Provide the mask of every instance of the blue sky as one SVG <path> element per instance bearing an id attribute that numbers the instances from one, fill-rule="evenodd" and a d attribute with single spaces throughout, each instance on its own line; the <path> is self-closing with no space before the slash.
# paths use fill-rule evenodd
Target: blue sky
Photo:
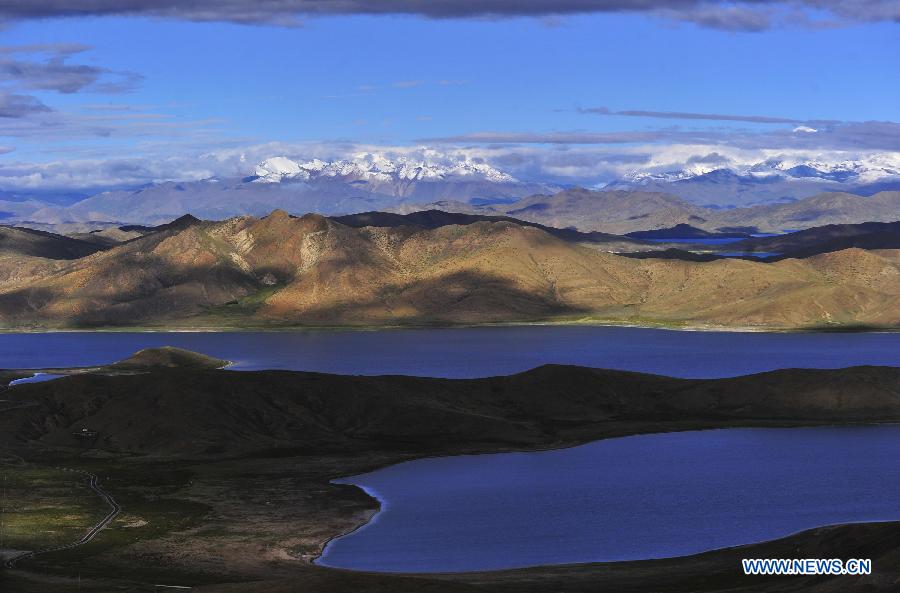
<path id="1" fill-rule="evenodd" d="M 683 145 L 711 147 L 707 152 L 776 150 L 897 152 L 896 122 L 900 121 L 900 38 L 896 21 L 859 22 L 823 20 L 817 24 L 781 24 L 753 32 L 721 30 L 656 13 L 604 13 L 517 18 L 434 19 L 411 15 L 378 16 L 350 15 L 304 18 L 301 27 L 185 21 L 139 16 L 15 19 L 0 34 L 0 91 L 20 108 L 0 121 L 0 187 L 99 187 L 148 180 L 234 173 L 258 158 L 289 151 L 299 156 L 330 156 L 363 145 L 466 150 L 509 167 L 521 163 L 519 175 L 559 177 L 566 167 L 544 168 L 545 154 L 574 154 L 573 162 L 608 159 L 606 166 L 576 168 L 571 174 L 577 182 L 602 181 L 635 164 L 619 164 L 623 154 L 655 155 Z M 78 173 L 90 163 L 132 161 L 134 170 L 120 178 Z M 83 76 L 61 91 L 53 76 Z M 602 112 L 658 112 L 653 117 Z M 47 167 L 62 164 L 67 175 L 56 175 Z M 40 73 L 51 62 L 64 68 Z M 84 67 L 84 73 L 67 72 L 66 67 Z M 758 123 L 760 116 L 784 121 Z M 794 132 L 801 125 L 819 132 Z"/>

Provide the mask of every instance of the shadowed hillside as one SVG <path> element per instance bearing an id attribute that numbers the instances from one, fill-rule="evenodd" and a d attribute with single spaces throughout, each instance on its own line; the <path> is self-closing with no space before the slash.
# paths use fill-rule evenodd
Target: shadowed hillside
<path id="1" fill-rule="evenodd" d="M 38 404 L 0 419 L 3 447 L 73 446 L 72 430 L 86 425 L 102 434 L 95 446 L 108 451 L 176 456 L 237 455 L 275 448 L 303 450 L 360 451 L 399 446 L 419 450 L 464 451 L 580 442 L 642 426 L 769 425 L 804 423 L 900 421 L 900 369 L 885 367 L 858 367 L 840 370 L 784 370 L 728 379 L 688 380 L 627 372 L 549 365 L 516 375 L 484 379 L 456 380 L 396 376 L 366 377 L 280 371 L 236 372 L 185 369 L 156 371 L 144 361 L 140 368 L 150 373 L 113 376 L 85 374 L 42 383 L 19 385 L 9 393 L 13 401 L 32 401 Z M 154 350 L 154 361 L 168 352 Z"/>

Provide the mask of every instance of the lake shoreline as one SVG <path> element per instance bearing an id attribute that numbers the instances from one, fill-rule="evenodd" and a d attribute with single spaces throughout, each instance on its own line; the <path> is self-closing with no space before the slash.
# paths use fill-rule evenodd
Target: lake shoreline
<path id="1" fill-rule="evenodd" d="M 648 322 L 644 323 L 610 320 L 547 320 L 471 323 L 420 323 L 321 325 L 284 324 L 188 325 L 175 324 L 164 326 L 146 325 L 124 326 L 101 326 L 76 328 L 65 326 L 17 327 L 0 327 L 0 334 L 107 333 L 242 333 L 250 332 L 271 333 L 334 332 L 348 331 L 371 332 L 396 330 L 494 328 L 542 326 L 603 327 L 665 330 L 684 332 L 771 333 L 900 333 L 900 326 L 879 326 L 839 325 L 815 327 L 797 327 L 741 325 L 687 324 L 663 322 Z"/>

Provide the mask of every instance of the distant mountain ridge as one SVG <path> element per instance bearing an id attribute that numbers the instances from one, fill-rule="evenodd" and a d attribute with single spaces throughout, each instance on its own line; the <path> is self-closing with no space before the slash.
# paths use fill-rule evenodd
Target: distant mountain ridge
<path id="1" fill-rule="evenodd" d="M 900 218 L 900 191 L 887 191 L 864 197 L 842 192 L 821 193 L 792 203 L 763 205 L 745 208 L 722 209 L 704 208 L 672 195 L 659 192 L 612 190 L 591 190 L 575 188 L 548 195 L 534 195 L 510 204 L 498 204 L 478 207 L 462 203 L 446 202 L 424 205 L 410 205 L 394 209 L 402 212 L 431 208 L 480 214 L 503 215 L 558 228 L 574 228 L 584 232 L 596 231 L 620 235 L 637 232 L 669 228 L 681 224 L 716 233 L 776 233 L 831 224 L 857 224 L 867 222 L 892 222 Z"/>

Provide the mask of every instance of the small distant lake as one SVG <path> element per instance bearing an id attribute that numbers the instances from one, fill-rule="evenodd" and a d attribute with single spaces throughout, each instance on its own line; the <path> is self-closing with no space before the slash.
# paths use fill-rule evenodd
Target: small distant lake
<path id="1" fill-rule="evenodd" d="M 745 240 L 747 237 L 709 237 L 703 238 L 678 237 L 674 238 L 657 238 L 643 239 L 651 242 L 660 243 L 679 243 L 703 245 L 723 245 Z M 750 235 L 755 238 L 760 238 L 776 236 L 780 234 L 770 233 L 757 233 Z M 785 230 L 783 234 L 787 234 L 795 231 L 789 230 Z"/>
<path id="2" fill-rule="evenodd" d="M 62 375 L 51 374 L 45 373 L 35 373 L 34 375 L 11 381 L 8 385 L 12 386 L 20 384 L 33 383 L 48 381 L 61 377 Z"/>
<path id="3" fill-rule="evenodd" d="M 746 257 L 767 258 L 781 255 L 781 252 L 763 252 L 725 251 L 714 252 L 717 255 L 725 257 Z"/>
<path id="4" fill-rule="evenodd" d="M 773 539 L 820 525 L 900 519 L 900 426 L 784 429 L 734 429 L 635 436 L 602 441 L 558 451 L 435 458 L 404 463 L 337 482 L 359 485 L 382 502 L 382 509 L 368 525 L 329 543 L 319 563 L 332 567 L 389 572 L 473 571 L 551 564 L 665 558 Z"/>
<path id="5" fill-rule="evenodd" d="M 83 332 L 28 334 L 0 334 L 0 368 L 43 368 L 98 365 L 118 361 L 143 348 L 172 345 L 236 362 L 235 370 L 282 369 L 365 375 L 392 374 L 463 378 L 518 373 L 549 362 L 645 372 L 691 378 L 728 377 L 788 367 L 837 368 L 862 364 L 900 366 L 900 333 L 768 333 L 700 332 L 601 326 L 513 326 L 472 328 L 353 331 L 231 332 Z"/>
<path id="6" fill-rule="evenodd" d="M 702 245 L 719 245 L 732 243 L 744 240 L 746 239 L 742 237 L 732 238 L 693 238 L 686 237 L 682 238 L 654 239 L 645 239 L 651 242 L 658 243 L 680 243 Z"/>

